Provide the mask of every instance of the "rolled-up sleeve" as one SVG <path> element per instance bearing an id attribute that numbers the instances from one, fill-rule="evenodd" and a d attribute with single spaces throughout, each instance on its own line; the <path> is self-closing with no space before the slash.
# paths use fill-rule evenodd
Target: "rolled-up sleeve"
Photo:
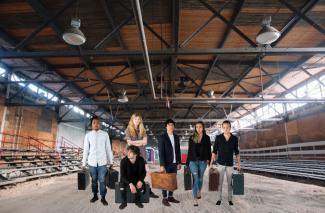
<path id="1" fill-rule="evenodd" d="M 112 149 L 109 136 L 106 132 L 106 141 L 105 139 L 106 143 L 106 151 L 108 164 L 112 164 L 113 162 L 113 156 Z"/>
<path id="2" fill-rule="evenodd" d="M 88 138 L 88 134 L 86 134 L 84 140 L 83 154 L 82 165 L 85 166 L 86 166 L 88 156 L 89 150 L 89 146 L 90 146 Z"/>

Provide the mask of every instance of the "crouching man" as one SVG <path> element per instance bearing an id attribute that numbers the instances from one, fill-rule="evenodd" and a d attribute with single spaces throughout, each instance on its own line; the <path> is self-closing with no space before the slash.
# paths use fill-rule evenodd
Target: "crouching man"
<path id="1" fill-rule="evenodd" d="M 121 182 L 123 185 L 123 190 L 121 191 L 122 195 L 122 202 L 120 206 L 119 207 L 120 209 L 124 209 L 127 205 L 127 188 L 129 187 L 132 194 L 135 194 L 135 203 L 139 208 L 143 208 L 143 205 L 140 200 L 141 193 L 144 191 L 145 184 L 144 181 L 145 176 L 146 178 L 145 160 L 140 156 L 140 152 L 139 148 L 133 145 L 132 145 L 127 148 L 127 156 L 121 160 L 120 167 L 120 178 Z"/>

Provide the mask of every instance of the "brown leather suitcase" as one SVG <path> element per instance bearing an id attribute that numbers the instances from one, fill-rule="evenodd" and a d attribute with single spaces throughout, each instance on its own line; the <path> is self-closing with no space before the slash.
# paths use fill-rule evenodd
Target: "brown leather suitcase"
<path id="1" fill-rule="evenodd" d="M 164 190 L 173 191 L 177 189 L 177 182 L 176 173 L 168 173 L 156 172 L 152 172 L 151 174 L 152 188 L 160 189 Z"/>
<path id="2" fill-rule="evenodd" d="M 210 169 L 209 170 L 209 191 L 216 191 L 218 190 L 219 182 L 219 173 L 217 169 L 216 168 L 212 168 Z"/>

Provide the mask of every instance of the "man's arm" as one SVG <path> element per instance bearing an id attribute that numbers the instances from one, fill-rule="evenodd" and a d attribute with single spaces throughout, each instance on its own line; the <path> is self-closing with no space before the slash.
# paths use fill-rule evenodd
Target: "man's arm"
<path id="1" fill-rule="evenodd" d="M 241 167 L 240 166 L 240 159 L 239 150 L 239 146 L 238 139 L 237 139 L 234 146 L 234 150 L 236 158 L 237 164 L 237 169 L 239 172 Z"/>
<path id="2" fill-rule="evenodd" d="M 106 147 L 107 162 L 108 160 L 107 164 L 113 164 L 113 156 L 112 149 L 109 136 L 106 132 L 105 135 L 106 133 L 105 147 L 106 145 L 105 149 Z"/>
<path id="3" fill-rule="evenodd" d="M 90 144 L 88 138 L 88 134 L 86 134 L 84 140 L 84 144 L 82 164 L 82 168 L 84 169 L 86 165 L 87 160 L 89 152 L 89 148 Z"/>
<path id="4" fill-rule="evenodd" d="M 176 135 L 177 139 L 177 150 L 174 151 L 178 152 L 176 154 L 176 160 L 178 165 L 177 169 L 180 170 L 181 168 L 181 155 L 180 146 L 179 137 L 177 136 Z"/>
<path id="5" fill-rule="evenodd" d="M 218 144 L 218 136 L 217 136 L 214 143 L 213 148 L 213 152 L 211 156 L 210 166 L 210 168 L 215 160 L 216 162 L 218 150 L 219 149 Z"/>
<path id="6" fill-rule="evenodd" d="M 240 171 L 241 170 L 240 161 L 240 156 L 238 153 L 236 156 L 237 166 L 237 170 Z"/>
<path id="7" fill-rule="evenodd" d="M 140 173 L 141 171 L 140 177 L 140 181 L 142 181 L 143 182 L 146 176 L 146 164 L 144 162 L 144 160 L 139 163 L 141 163 L 140 168 Z"/>

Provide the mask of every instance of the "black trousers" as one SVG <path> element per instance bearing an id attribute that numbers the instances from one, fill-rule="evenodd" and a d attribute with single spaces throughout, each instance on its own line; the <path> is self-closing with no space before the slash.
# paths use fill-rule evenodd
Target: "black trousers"
<path id="1" fill-rule="evenodd" d="M 140 202 L 141 193 L 145 191 L 145 185 L 144 181 L 141 181 L 143 184 L 141 188 L 139 190 L 136 186 L 136 183 L 133 183 L 136 188 L 135 198 L 135 202 L 137 203 Z M 127 184 L 123 183 L 122 186 L 123 184 L 123 190 L 121 190 L 122 198 L 122 203 L 127 203 L 127 192 L 129 189 L 130 193 L 132 193 L 130 189 L 130 186 Z"/>

